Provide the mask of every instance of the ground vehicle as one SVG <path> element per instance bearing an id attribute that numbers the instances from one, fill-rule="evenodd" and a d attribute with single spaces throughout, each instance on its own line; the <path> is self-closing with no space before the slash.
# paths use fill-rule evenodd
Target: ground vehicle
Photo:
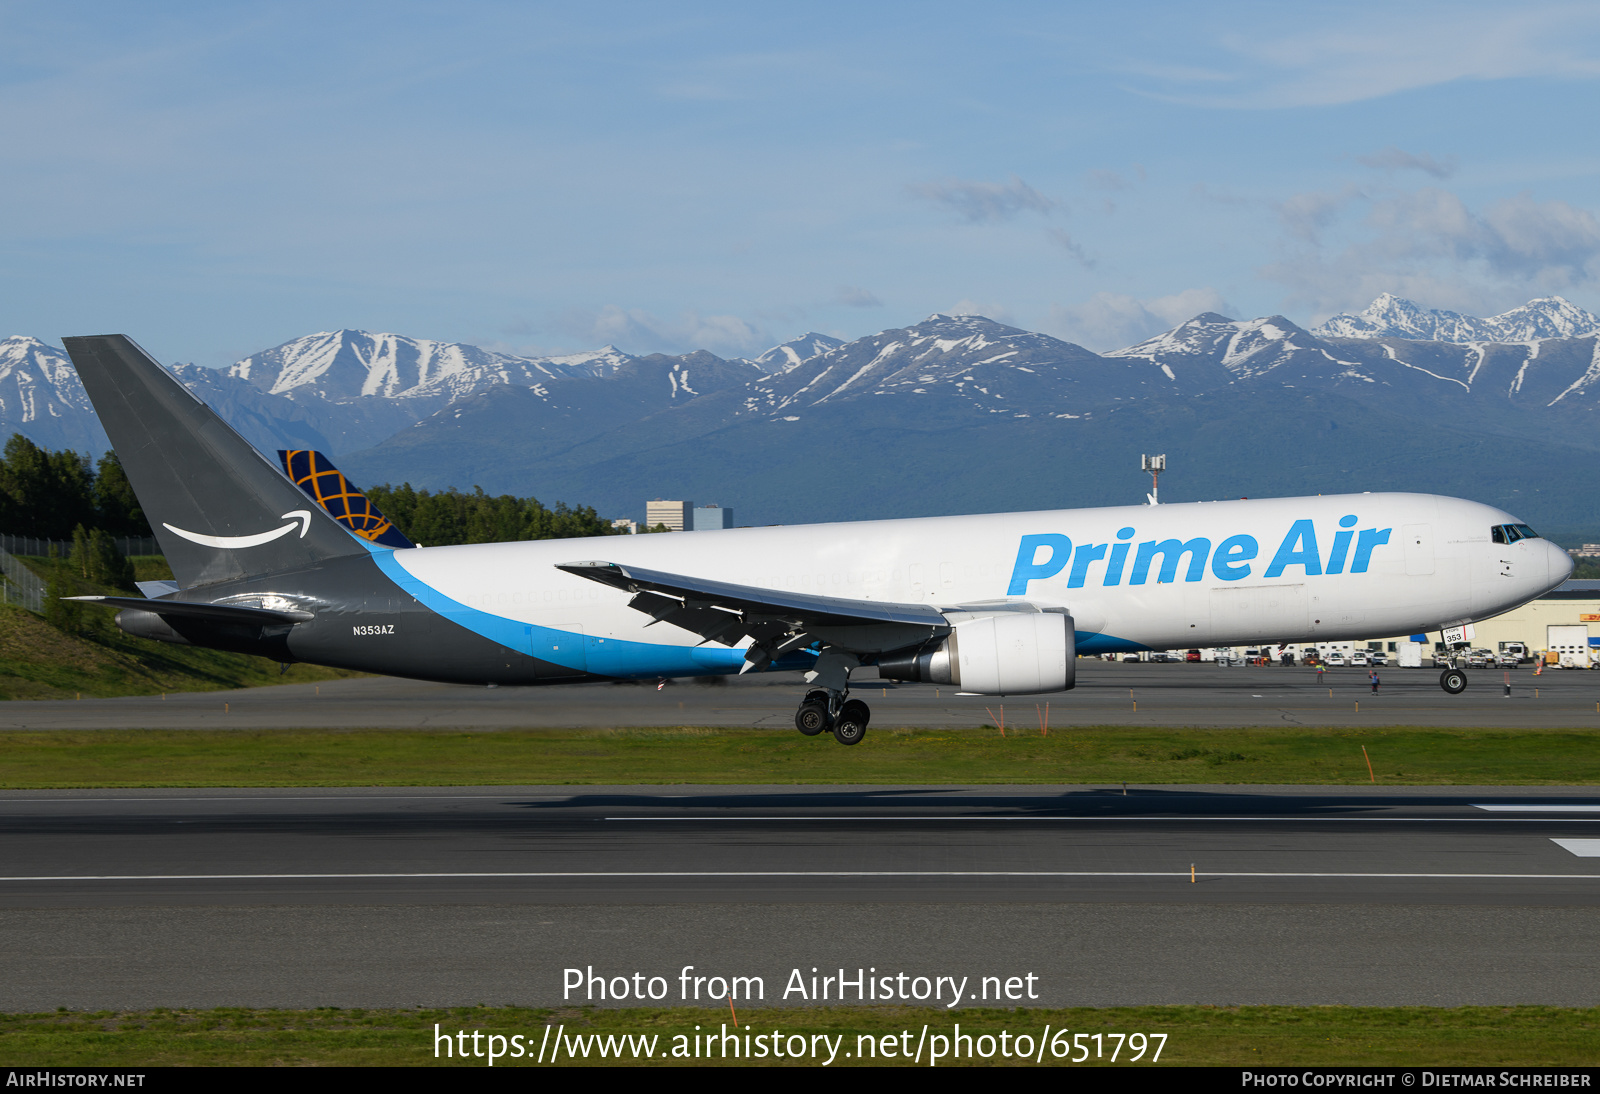
<path id="1" fill-rule="evenodd" d="M 1499 642 L 1498 647 L 1502 666 L 1512 667 L 1533 659 L 1533 655 L 1525 642 L 1515 641 Z"/>
<path id="2" fill-rule="evenodd" d="M 1498 661 L 1498 657 L 1488 649 L 1471 649 L 1467 655 L 1467 666 L 1474 668 L 1494 668 Z"/>
<path id="3" fill-rule="evenodd" d="M 1350 666 L 1366 667 L 1369 662 L 1369 655 L 1364 651 L 1355 651 L 1350 655 L 1349 662 Z"/>
<path id="4" fill-rule="evenodd" d="M 1190 663 L 1197 663 L 1202 661 L 1200 649 L 1190 649 L 1186 651 L 1185 660 Z"/>
<path id="5" fill-rule="evenodd" d="M 1388 664 L 1387 656 L 1381 651 L 1374 651 L 1369 657 L 1370 664 L 1375 667 L 1386 667 Z"/>
<path id="6" fill-rule="evenodd" d="M 1345 667 L 1346 663 L 1344 655 L 1338 651 L 1333 651 L 1328 653 L 1325 662 L 1328 667 Z"/>

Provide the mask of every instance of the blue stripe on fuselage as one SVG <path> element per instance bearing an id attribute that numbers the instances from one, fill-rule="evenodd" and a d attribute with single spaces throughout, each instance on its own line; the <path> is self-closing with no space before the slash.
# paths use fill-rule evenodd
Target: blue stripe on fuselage
<path id="1" fill-rule="evenodd" d="M 658 644 L 586 635 L 579 653 L 574 650 L 573 633 L 490 614 L 458 602 L 412 575 L 395 559 L 393 550 L 381 550 L 371 556 L 384 574 L 425 607 L 462 627 L 517 652 L 574 669 L 604 676 L 627 677 L 684 676 L 736 672 L 744 665 L 744 650 L 724 647 Z M 787 656 L 772 667 L 780 669 L 809 669 L 816 655 L 801 651 Z"/>
<path id="2" fill-rule="evenodd" d="M 586 635 L 582 654 L 573 653 L 572 633 L 498 616 L 462 604 L 415 577 L 395 559 L 393 550 L 373 551 L 373 560 L 389 578 L 425 607 L 461 626 L 519 653 L 602 676 L 635 677 L 698 675 L 737 672 L 744 663 L 744 650 L 724 647 L 668 645 Z M 1150 649 L 1147 645 L 1104 634 L 1079 632 L 1076 638 L 1077 652 L 1087 654 L 1134 652 Z M 799 650 L 770 667 L 779 670 L 809 669 L 816 654 Z"/>

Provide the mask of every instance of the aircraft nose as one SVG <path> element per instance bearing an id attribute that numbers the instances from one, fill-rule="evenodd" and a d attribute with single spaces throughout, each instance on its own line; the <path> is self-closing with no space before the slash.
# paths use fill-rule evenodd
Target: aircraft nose
<path id="1" fill-rule="evenodd" d="M 1573 560 L 1567 552 L 1554 543 L 1544 539 L 1547 555 L 1549 588 L 1554 588 L 1569 578 L 1574 568 Z"/>

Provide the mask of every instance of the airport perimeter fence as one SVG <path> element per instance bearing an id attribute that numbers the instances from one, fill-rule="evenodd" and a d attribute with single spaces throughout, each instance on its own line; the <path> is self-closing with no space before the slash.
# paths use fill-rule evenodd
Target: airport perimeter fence
<path id="1" fill-rule="evenodd" d="M 34 612 L 43 612 L 46 586 L 43 580 L 6 550 L 0 549 L 0 570 L 4 575 L 4 580 L 0 582 L 0 594 L 5 604 L 19 606 Z"/>
<path id="2" fill-rule="evenodd" d="M 53 539 L 0 534 L 0 550 L 15 555 L 47 557 L 54 551 L 58 557 L 65 558 L 70 556 L 73 542 L 69 539 Z M 125 556 L 161 554 L 160 549 L 155 537 L 118 537 L 113 540 L 121 554 Z"/>

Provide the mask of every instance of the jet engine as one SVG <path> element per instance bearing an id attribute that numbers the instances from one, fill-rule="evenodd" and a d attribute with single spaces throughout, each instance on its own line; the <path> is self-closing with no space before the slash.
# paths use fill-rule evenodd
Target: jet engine
<path id="1" fill-rule="evenodd" d="M 951 634 L 916 647 L 879 656 L 878 673 L 884 678 L 958 686 L 962 691 L 985 694 L 1023 694 L 1066 690 L 1075 687 L 1075 644 L 1072 615 L 1060 611 L 1030 612 L 1009 611 L 990 614 L 974 614 L 954 622 Z"/>

